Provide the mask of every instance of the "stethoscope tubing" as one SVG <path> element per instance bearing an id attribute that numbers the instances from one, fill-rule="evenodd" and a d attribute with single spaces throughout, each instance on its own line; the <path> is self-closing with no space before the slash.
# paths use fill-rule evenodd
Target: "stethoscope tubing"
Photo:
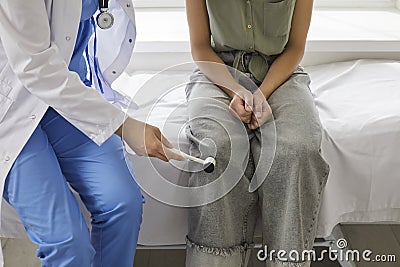
<path id="1" fill-rule="evenodd" d="M 98 1 L 99 3 L 99 8 L 101 11 L 104 10 L 108 10 L 108 0 L 100 0 Z"/>

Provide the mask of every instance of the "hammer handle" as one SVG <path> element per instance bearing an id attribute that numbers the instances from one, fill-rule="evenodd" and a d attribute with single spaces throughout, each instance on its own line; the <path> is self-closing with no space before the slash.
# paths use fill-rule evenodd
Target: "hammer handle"
<path id="1" fill-rule="evenodd" d="M 204 164 L 205 162 L 204 160 L 194 157 L 183 152 L 177 149 L 173 148 L 172 150 L 178 154 L 179 154 L 183 157 L 189 160 L 196 162 L 200 164 Z"/>

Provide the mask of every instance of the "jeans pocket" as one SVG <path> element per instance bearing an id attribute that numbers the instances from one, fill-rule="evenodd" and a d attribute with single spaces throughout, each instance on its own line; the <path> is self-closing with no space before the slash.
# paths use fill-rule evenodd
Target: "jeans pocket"
<path id="1" fill-rule="evenodd" d="M 295 4 L 295 0 L 284 0 L 276 2 L 276 1 L 272 2 L 268 1 L 269 2 L 264 2 L 264 34 L 268 36 L 275 36 L 273 37 L 285 36 L 289 34 L 291 26 L 291 22 Z"/>

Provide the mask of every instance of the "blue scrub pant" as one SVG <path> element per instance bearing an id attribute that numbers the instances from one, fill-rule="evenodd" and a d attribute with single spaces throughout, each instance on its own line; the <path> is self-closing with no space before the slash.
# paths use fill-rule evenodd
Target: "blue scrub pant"
<path id="1" fill-rule="evenodd" d="M 6 180 L 3 196 L 17 211 L 31 240 L 38 245 L 37 255 L 40 259 L 41 266 L 74 267 L 105 266 L 132 267 L 142 216 L 142 208 L 143 198 L 138 185 L 132 176 L 124 159 L 122 141 L 115 134 L 100 147 L 73 126 L 50 107 L 17 159 Z M 80 196 L 86 207 L 90 212 L 92 229 L 90 234 L 76 199 L 68 187 L 68 183 Z"/>

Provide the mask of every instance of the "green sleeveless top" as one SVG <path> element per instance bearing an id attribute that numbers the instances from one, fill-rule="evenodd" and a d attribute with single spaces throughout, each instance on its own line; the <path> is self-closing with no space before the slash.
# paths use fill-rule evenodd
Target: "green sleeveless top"
<path id="1" fill-rule="evenodd" d="M 255 52 L 267 56 L 279 54 L 283 52 L 288 41 L 295 4 L 296 0 L 206 0 L 212 38 L 212 47 L 216 52 L 231 51 L 236 50 L 248 52 Z M 262 68 L 262 59 L 255 59 L 255 69 Z M 257 76 L 261 79 L 267 72 L 260 70 L 254 70 L 260 72 Z"/>

